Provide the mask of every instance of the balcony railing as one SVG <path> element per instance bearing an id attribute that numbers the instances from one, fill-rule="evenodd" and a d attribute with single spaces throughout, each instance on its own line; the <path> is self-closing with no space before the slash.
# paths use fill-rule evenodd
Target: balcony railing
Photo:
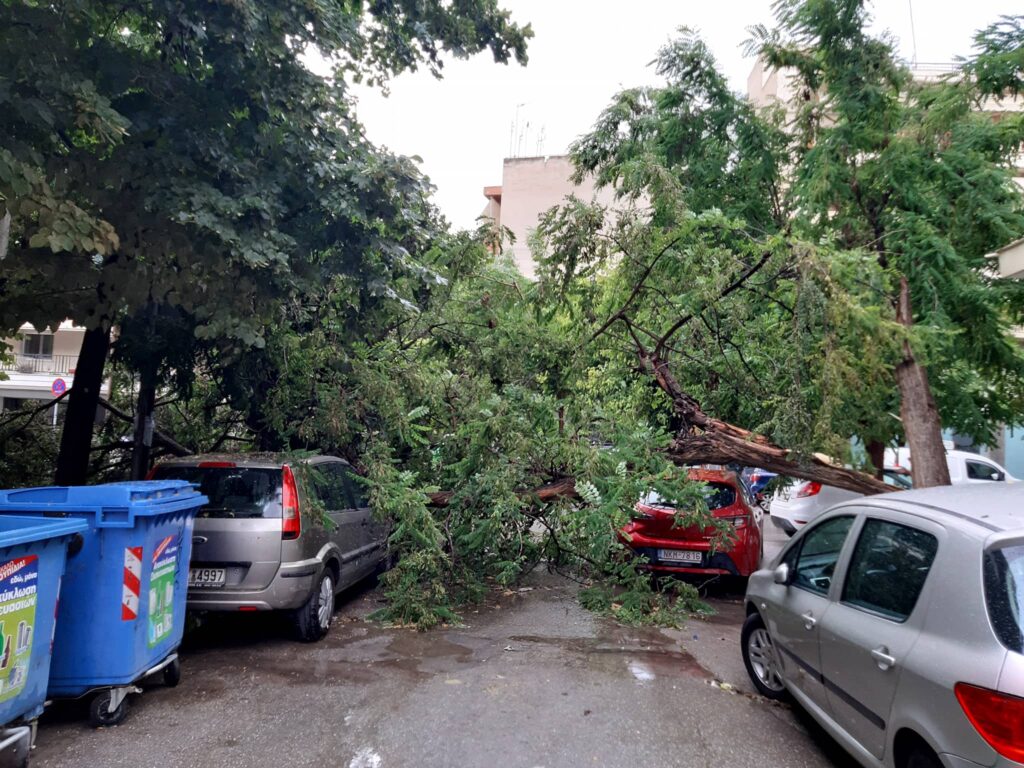
<path id="1" fill-rule="evenodd" d="M 74 375 L 78 357 L 70 355 L 37 356 L 17 354 L 11 360 L 0 360 L 0 370 L 11 373 L 57 375 Z"/>

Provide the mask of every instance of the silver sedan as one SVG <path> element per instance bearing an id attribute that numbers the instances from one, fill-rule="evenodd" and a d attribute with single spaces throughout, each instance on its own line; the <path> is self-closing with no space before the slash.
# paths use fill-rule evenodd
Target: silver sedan
<path id="1" fill-rule="evenodd" d="M 864 766 L 894 768 L 959 768 L 1024 766 L 1024 486 L 950 486 L 860 499 L 836 506 L 799 533 L 769 566 L 750 577 L 746 598 L 747 617 L 742 634 L 742 653 L 750 678 L 762 695 L 775 699 L 794 698 Z"/>

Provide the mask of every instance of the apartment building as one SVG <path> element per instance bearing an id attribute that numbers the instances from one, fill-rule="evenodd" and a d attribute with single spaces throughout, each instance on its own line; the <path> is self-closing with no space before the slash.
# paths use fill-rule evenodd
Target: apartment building
<path id="1" fill-rule="evenodd" d="M 8 354 L 0 359 L 0 412 L 16 410 L 27 405 L 55 400 L 72 386 L 80 348 L 85 329 L 65 320 L 55 329 L 48 328 L 40 330 L 29 324 L 21 326 L 17 337 L 3 340 Z M 56 425 L 60 406 L 58 402 L 51 410 L 49 417 Z M 110 381 L 105 381 L 101 387 L 101 397 L 109 397 Z"/>
<path id="2" fill-rule="evenodd" d="M 555 206 L 562 204 L 571 194 L 586 202 L 594 202 L 612 208 L 625 204 L 615 199 L 614 189 L 609 188 L 597 189 L 592 178 L 587 178 L 577 185 L 571 179 L 574 169 L 570 158 L 565 154 L 543 157 L 506 158 L 503 162 L 502 185 L 484 187 L 483 193 L 488 202 L 481 215 L 492 220 L 496 228 L 508 228 L 516 238 L 512 246 L 506 246 L 506 252 L 510 253 L 517 268 L 526 276 L 532 278 L 535 273 L 535 262 L 529 248 L 529 237 L 536 228 L 543 213 Z"/>

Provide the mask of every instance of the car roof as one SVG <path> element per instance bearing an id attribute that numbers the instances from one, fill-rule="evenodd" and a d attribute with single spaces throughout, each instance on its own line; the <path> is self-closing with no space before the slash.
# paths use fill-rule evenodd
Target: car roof
<path id="1" fill-rule="evenodd" d="M 268 452 L 234 453 L 210 453 L 171 458 L 160 462 L 157 466 L 167 465 L 184 466 L 195 466 L 200 463 L 207 462 L 230 462 L 242 467 L 265 468 L 277 468 L 286 463 L 294 463 L 305 462 L 325 458 L 337 458 L 318 454 L 311 454 L 297 457 L 293 454 Z"/>
<path id="2" fill-rule="evenodd" d="M 688 479 L 701 482 L 716 482 L 736 485 L 738 482 L 737 474 L 733 471 L 729 470 L 711 469 L 699 467 L 693 467 L 688 470 Z"/>
<path id="3" fill-rule="evenodd" d="M 1024 532 L 1024 483 L 991 482 L 984 484 L 962 484 L 888 493 L 857 499 L 843 505 L 863 506 L 864 505 L 899 509 L 933 519 L 946 518 L 945 522 L 973 528 L 978 535 L 1016 531 Z"/>

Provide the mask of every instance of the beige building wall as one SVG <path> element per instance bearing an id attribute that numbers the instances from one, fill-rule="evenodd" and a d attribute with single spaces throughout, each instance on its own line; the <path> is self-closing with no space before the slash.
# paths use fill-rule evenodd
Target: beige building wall
<path id="1" fill-rule="evenodd" d="M 65 320 L 55 329 L 38 330 L 28 323 L 18 329 L 22 338 L 10 338 L 0 341 L 8 354 L 6 359 L 0 360 L 0 411 L 4 410 L 5 397 L 8 405 L 22 401 L 48 401 L 54 399 L 53 386 L 56 379 L 61 379 L 68 390 L 72 385 L 85 329 Z M 52 336 L 52 348 L 45 354 L 32 354 L 27 352 L 24 337 L 31 334 L 40 334 Z M 101 386 L 101 397 L 109 397 L 111 381 L 107 379 Z M 56 420 L 56 409 L 51 416 Z"/>
<path id="2" fill-rule="evenodd" d="M 616 200 L 612 188 L 596 189 L 593 179 L 587 177 L 579 186 L 570 181 L 574 170 L 569 156 L 550 156 L 546 157 L 509 158 L 504 161 L 501 187 L 486 187 L 483 192 L 489 203 L 483 214 L 492 219 L 497 227 L 510 229 L 515 238 L 515 243 L 505 246 L 506 253 L 510 253 L 517 268 L 526 276 L 532 278 L 535 274 L 535 262 L 529 248 L 530 235 L 536 228 L 543 213 L 553 207 L 564 203 L 567 197 L 574 195 L 586 202 L 595 202 L 608 207 L 623 206 L 622 202 Z"/>

